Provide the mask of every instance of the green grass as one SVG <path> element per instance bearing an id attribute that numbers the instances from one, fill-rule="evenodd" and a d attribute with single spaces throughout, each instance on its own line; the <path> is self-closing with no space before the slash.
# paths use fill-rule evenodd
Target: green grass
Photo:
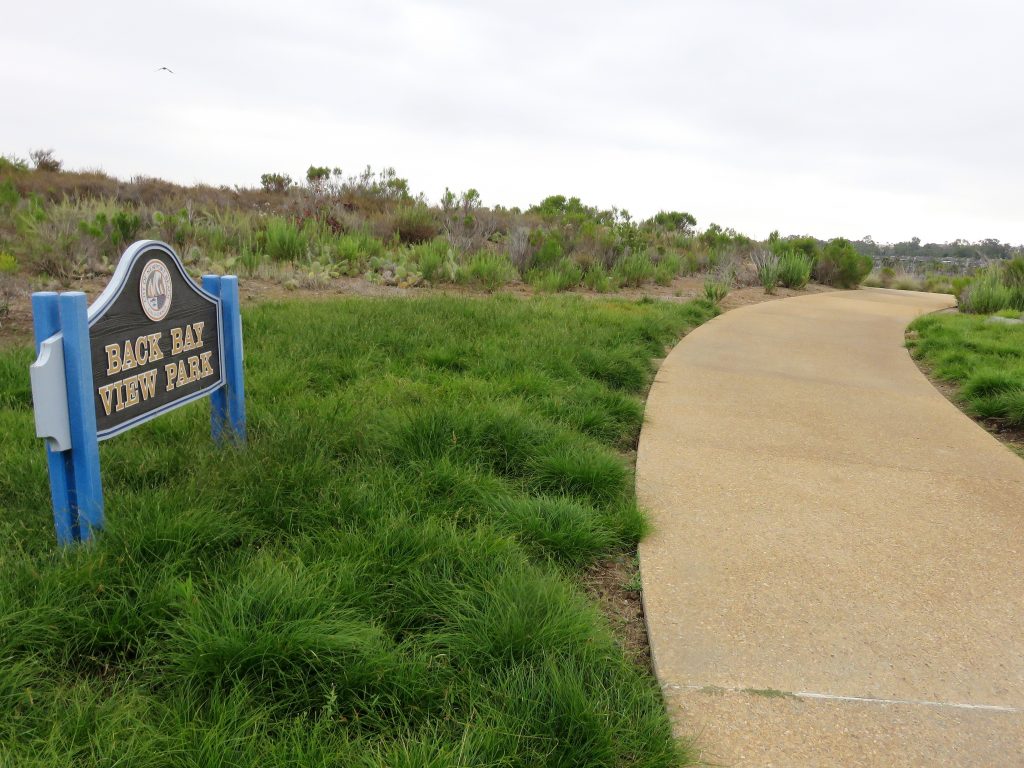
<path id="1" fill-rule="evenodd" d="M 457 282 L 481 288 L 487 291 L 492 292 L 517 279 L 519 275 L 513 266 L 503 254 L 481 251 L 469 257 L 463 265 L 459 266 L 456 276 Z"/>
<path id="2" fill-rule="evenodd" d="M 963 315 L 930 315 L 917 319 L 910 328 L 918 334 L 908 342 L 913 355 L 926 363 L 937 378 L 959 384 L 958 396 L 971 414 L 979 418 L 995 418 L 1015 427 L 1024 427 L 1024 326 L 990 323 L 983 317 Z"/>
<path id="3" fill-rule="evenodd" d="M 457 766 L 671 766 L 688 758 L 675 742 L 655 682 L 620 647 L 600 613 L 578 586 L 585 565 L 632 548 L 645 530 L 624 452 L 636 444 L 652 357 L 716 311 L 709 305 L 499 297 L 489 299 L 351 300 L 260 305 L 244 313 L 250 444 L 245 450 L 218 451 L 210 444 L 206 405 L 193 404 L 101 445 L 108 525 L 95 546 L 55 550 L 42 444 L 34 436 L 26 348 L 0 353 L 0 665 L 0 763 L 39 766 Z"/>
<path id="4" fill-rule="evenodd" d="M 583 271 L 581 267 L 569 259 L 563 258 L 552 267 L 545 269 L 533 269 L 527 275 L 527 281 L 539 291 L 552 293 L 570 290 L 576 288 L 583 279 Z"/>

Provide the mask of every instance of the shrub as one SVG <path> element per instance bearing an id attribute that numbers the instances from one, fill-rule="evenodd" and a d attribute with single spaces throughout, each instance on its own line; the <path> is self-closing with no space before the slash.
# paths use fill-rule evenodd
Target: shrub
<path id="1" fill-rule="evenodd" d="M 527 277 L 529 283 L 539 290 L 549 292 L 558 292 L 572 289 L 579 285 L 583 277 L 583 272 L 579 265 L 569 259 L 564 258 L 553 267 L 543 270 L 532 270 Z"/>
<path id="2" fill-rule="evenodd" d="M 959 307 L 961 312 L 980 314 L 991 314 L 1011 307 L 1015 298 L 1015 292 L 1003 283 L 999 268 L 992 266 L 978 271 L 960 295 Z"/>
<path id="3" fill-rule="evenodd" d="M 721 278 L 709 277 L 704 281 L 704 296 L 707 301 L 716 306 L 727 296 L 730 290 L 730 284 Z"/>
<path id="4" fill-rule="evenodd" d="M 4 183 L 0 184 L 0 209 L 12 210 L 16 207 L 20 200 L 20 195 L 15 185 L 10 180 L 6 180 Z"/>
<path id="5" fill-rule="evenodd" d="M 0 156 L 0 173 L 6 172 L 21 173 L 28 171 L 28 161 L 13 155 L 4 154 Z"/>
<path id="6" fill-rule="evenodd" d="M 264 191 L 278 193 L 284 192 L 291 186 L 293 182 L 290 176 L 286 174 L 274 173 L 264 173 L 261 177 L 261 186 Z"/>
<path id="7" fill-rule="evenodd" d="M 409 244 L 416 244 L 428 241 L 436 237 L 440 229 L 439 224 L 431 210 L 425 205 L 418 204 L 414 205 L 404 205 L 395 213 L 393 222 L 395 231 L 400 241 Z"/>
<path id="8" fill-rule="evenodd" d="M 664 256 L 660 259 L 655 269 L 654 279 L 657 284 L 664 286 L 670 285 L 675 278 L 680 273 L 682 266 L 682 259 L 678 254 L 672 253 Z"/>
<path id="9" fill-rule="evenodd" d="M 778 282 L 785 287 L 793 289 L 803 289 L 809 281 L 811 273 L 811 262 L 808 256 L 800 250 L 784 250 L 778 260 Z"/>
<path id="10" fill-rule="evenodd" d="M 293 262 L 305 257 L 307 253 L 308 240 L 304 232 L 293 222 L 280 217 L 271 217 L 266 220 L 265 236 L 266 252 L 274 261 L 288 261 Z"/>
<path id="11" fill-rule="evenodd" d="M 600 293 L 606 293 L 612 289 L 612 283 L 607 269 L 600 263 L 595 263 L 590 268 L 584 277 L 584 284 L 593 291 Z"/>
<path id="12" fill-rule="evenodd" d="M 758 279 L 766 294 L 774 294 L 778 284 L 780 275 L 779 257 L 770 251 L 761 250 L 751 253 L 751 260 L 756 270 Z"/>
<path id="13" fill-rule="evenodd" d="M 655 266 L 645 251 L 632 252 L 615 264 L 612 273 L 620 285 L 638 287 L 653 278 L 655 271 Z"/>
<path id="14" fill-rule="evenodd" d="M 1002 281 L 1009 288 L 1017 290 L 1024 290 L 1024 257 L 1018 257 L 1004 263 L 1002 271 Z"/>
<path id="15" fill-rule="evenodd" d="M 122 210 L 114 213 L 111 219 L 111 238 L 116 246 L 121 246 L 133 242 L 136 238 L 141 225 L 141 220 L 139 215 Z"/>
<path id="16" fill-rule="evenodd" d="M 320 167 L 312 165 L 307 170 L 306 176 L 307 182 L 311 187 L 322 188 L 331 175 L 331 170 L 327 167 Z"/>
<path id="17" fill-rule="evenodd" d="M 36 170 L 54 172 L 59 172 L 62 167 L 62 161 L 55 158 L 53 149 L 38 149 L 30 152 L 30 157 Z"/>
<path id="18" fill-rule="evenodd" d="M 439 237 L 427 243 L 420 244 L 411 250 L 410 257 L 417 266 L 424 279 L 432 283 L 443 282 L 449 282 L 455 279 L 457 270 L 451 248 L 446 238 Z"/>
<path id="19" fill-rule="evenodd" d="M 17 260 L 11 253 L 0 251 L 0 274 L 12 274 L 16 272 L 18 267 Z"/>
<path id="20" fill-rule="evenodd" d="M 842 288 L 855 288 L 870 272 L 874 261 L 869 257 L 858 253 L 850 241 L 843 238 L 835 238 L 826 244 L 815 268 L 815 274 L 819 282 Z"/>
<path id="21" fill-rule="evenodd" d="M 534 255 L 531 264 L 532 268 L 542 270 L 547 269 L 562 261 L 565 251 L 560 235 L 557 233 L 547 233 L 543 238 L 537 251 Z"/>
<path id="22" fill-rule="evenodd" d="M 487 291 L 491 292 L 516 279 L 518 274 L 504 254 L 479 251 L 457 270 L 456 279 L 461 283 L 476 285 Z"/>

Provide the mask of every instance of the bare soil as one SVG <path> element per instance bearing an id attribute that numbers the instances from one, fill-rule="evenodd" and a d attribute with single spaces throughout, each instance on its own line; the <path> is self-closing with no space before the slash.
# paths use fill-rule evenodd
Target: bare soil
<path id="1" fill-rule="evenodd" d="M 640 587 L 638 558 L 635 551 L 604 560 L 591 566 L 584 575 L 582 585 L 590 598 L 596 602 L 604 614 L 621 645 L 637 664 L 653 673 L 645 619 L 643 611 Z"/>

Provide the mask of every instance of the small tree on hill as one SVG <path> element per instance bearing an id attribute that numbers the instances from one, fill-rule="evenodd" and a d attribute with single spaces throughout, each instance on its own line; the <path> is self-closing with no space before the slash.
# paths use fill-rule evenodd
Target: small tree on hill
<path id="1" fill-rule="evenodd" d="M 292 185 L 293 181 L 289 175 L 277 173 L 264 173 L 261 177 L 261 185 L 263 190 L 267 192 L 274 192 L 278 193 L 285 192 Z"/>
<path id="2" fill-rule="evenodd" d="M 54 157 L 54 149 L 37 149 L 30 152 L 30 157 L 36 170 L 54 172 L 59 172 L 62 167 L 62 161 Z"/>

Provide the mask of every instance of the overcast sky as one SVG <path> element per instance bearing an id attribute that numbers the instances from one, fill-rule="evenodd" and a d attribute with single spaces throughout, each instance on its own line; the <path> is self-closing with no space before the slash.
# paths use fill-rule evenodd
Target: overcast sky
<path id="1" fill-rule="evenodd" d="M 12 2 L 5 4 L 0 32 L 0 153 L 27 155 L 32 148 L 49 147 L 71 168 L 100 168 L 116 176 L 151 175 L 188 183 L 257 185 L 261 172 L 280 171 L 301 179 L 310 163 L 356 172 L 366 165 L 394 167 L 433 202 L 445 189 L 478 188 L 486 204 L 529 205 L 551 194 L 575 195 L 598 207 L 618 206 L 645 218 L 660 209 L 689 210 L 702 227 L 713 221 L 761 238 L 777 227 L 784 234 L 873 236 L 876 241 L 978 239 L 1024 242 L 1024 4 L 1018 1 L 710 0 L 699 2 L 458 2 L 91 2 Z"/>

